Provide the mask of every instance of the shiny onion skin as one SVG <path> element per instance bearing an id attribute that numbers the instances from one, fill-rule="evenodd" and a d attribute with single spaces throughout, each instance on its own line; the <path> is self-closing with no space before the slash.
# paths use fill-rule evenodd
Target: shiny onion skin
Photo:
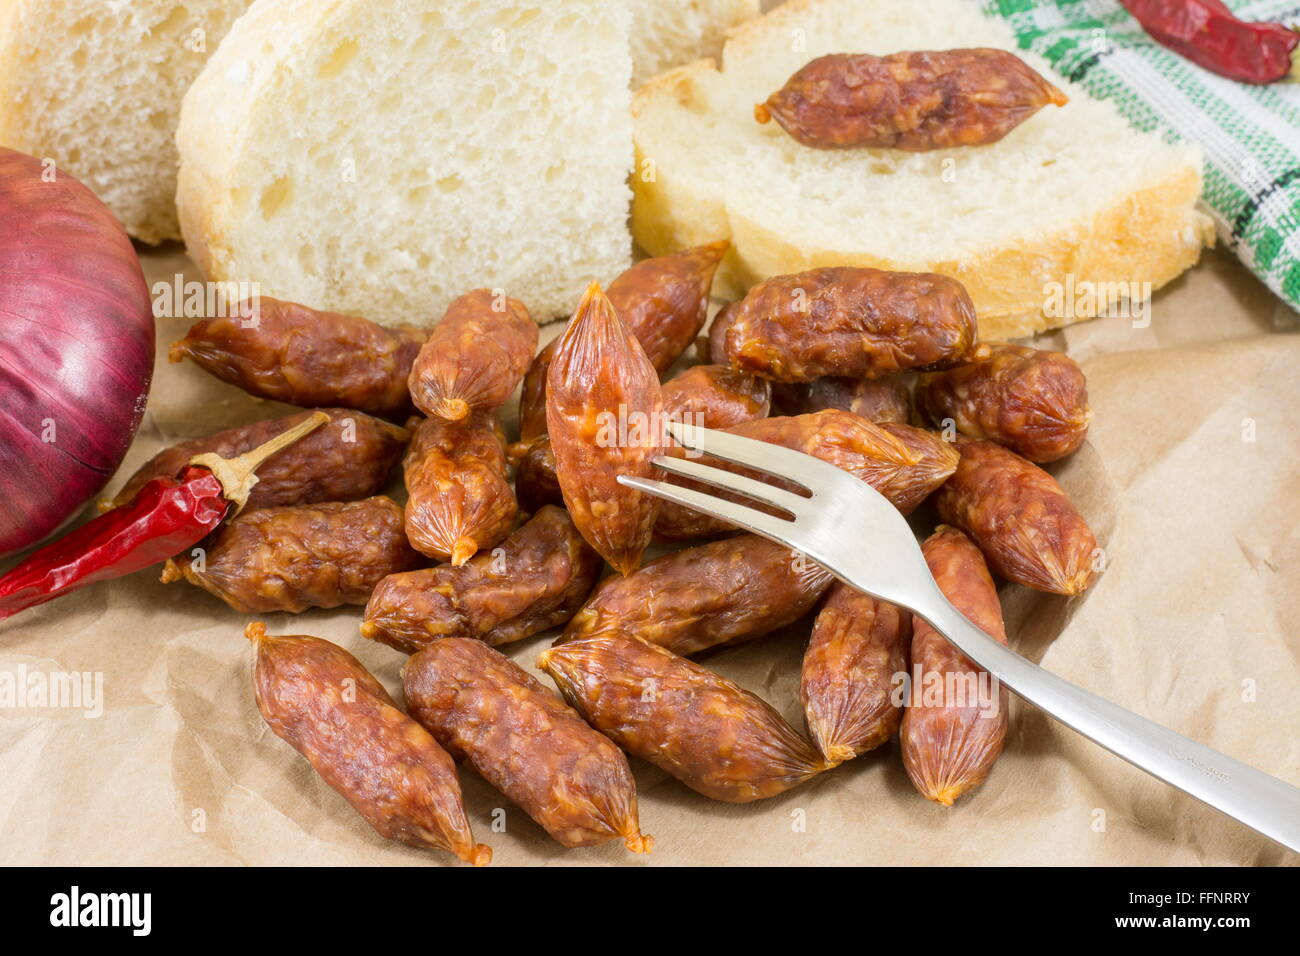
<path id="1" fill-rule="evenodd" d="M 774 119 L 794 139 L 807 147 L 823 149 L 890 148 L 914 152 L 995 143 L 1047 105 L 1065 106 L 1069 99 L 1016 55 L 1000 49 L 978 48 L 935 51 L 910 51 L 881 56 L 865 54 L 831 54 L 814 59 L 796 72 L 782 88 L 754 110 L 760 124 Z"/>
<path id="2" fill-rule="evenodd" d="M 317 310 L 304 305 L 261 296 L 252 302 L 252 314 L 207 318 L 195 324 L 184 338 L 171 345 L 168 359 L 175 364 L 187 358 L 218 379 L 238 387 L 255 396 L 305 407 L 342 406 L 393 419 L 403 418 L 413 407 L 407 381 L 414 361 L 428 335 L 428 330 L 407 326 L 387 328 L 363 318 Z"/>
<path id="3" fill-rule="evenodd" d="M 896 272 L 857 267 L 827 267 L 771 278 L 752 287 L 728 321 L 725 334 L 726 359 L 731 366 L 780 382 L 804 382 L 828 376 L 875 378 L 906 370 L 938 370 L 974 360 L 985 352 L 977 343 L 976 312 L 967 291 L 957 280 L 939 274 Z"/>
<path id="4" fill-rule="evenodd" d="M 133 246 L 117 220 L 90 190 L 69 175 L 30 156 L 0 147 L 0 500 L 0 558 L 44 539 L 105 485 L 123 459 L 142 418 L 153 370 L 155 330 L 150 294 Z"/>
<path id="5" fill-rule="evenodd" d="M 675 253 L 644 260 L 627 269 L 609 285 L 606 295 L 633 336 L 637 338 L 658 375 L 662 375 L 689 346 L 706 320 L 713 275 L 730 244 L 724 240 Z M 545 405 L 548 370 L 559 339 L 549 344 L 537 355 L 524 380 L 520 403 L 520 439 L 527 441 L 544 433 L 547 427 Z"/>
<path id="6" fill-rule="evenodd" d="M 591 284 L 559 340 L 548 371 L 546 394 L 547 428 L 556 462 L 556 473 L 569 513 L 582 536 L 621 574 L 630 574 L 638 567 L 652 536 L 660 499 L 619 483 L 619 476 L 651 477 L 655 470 L 651 462 L 663 448 L 663 403 L 659 379 L 643 347 L 597 284 Z"/>
<path id="7" fill-rule="evenodd" d="M 980 548 L 994 572 L 1008 580 L 1042 591 L 1070 596 L 1081 594 L 1091 585 L 1096 573 L 1094 564 L 1098 543 L 1087 523 L 1052 475 L 1011 451 L 991 442 L 959 440 L 960 460 L 957 469 L 933 497 L 940 519 L 967 533 Z"/>
<path id="8" fill-rule="evenodd" d="M 246 510 L 332 501 L 353 501 L 379 494 L 411 437 L 408 430 L 357 411 L 341 408 L 321 409 L 331 422 L 273 456 L 257 469 L 258 480 L 244 506 Z M 246 453 L 304 420 L 312 413 L 307 411 L 245 425 L 168 446 L 138 469 L 109 503 L 116 508 L 128 502 L 148 480 L 175 476 L 194 456 L 210 452 L 229 459 Z"/>
<path id="9" fill-rule="evenodd" d="M 482 288 L 457 297 L 450 305 L 417 355 L 409 377 L 409 391 L 416 407 L 427 416 L 458 420 L 475 411 L 491 411 L 504 404 L 519 384 L 532 361 L 539 337 L 538 328 L 523 303 Z"/>
<path id="10" fill-rule="evenodd" d="M 493 854 L 489 846 L 475 843 L 464 807 L 454 761 L 425 729 L 398 708 L 384 687 L 347 650 L 323 639 L 305 635 L 270 637 L 260 621 L 249 624 L 244 634 L 256 647 L 254 691 L 260 713 L 272 731 L 306 757 L 314 769 L 364 817 L 381 836 L 418 847 L 447 850 L 475 866 L 488 865 Z"/>
<path id="11" fill-rule="evenodd" d="M 839 764 L 886 743 L 898 728 L 904 712 L 893 700 L 895 675 L 906 671 L 912 634 L 911 614 L 897 607 L 872 597 L 841 582 L 835 582 L 818 613 L 801 667 L 801 697 L 811 738 L 829 764 Z"/>
<path id="12" fill-rule="evenodd" d="M 937 427 L 950 418 L 963 436 L 994 441 L 1039 464 L 1054 461 L 1073 453 L 1085 440 L 1091 419 L 1084 373 L 1075 361 L 1063 353 L 1010 344 L 992 344 L 987 359 L 921 377 L 917 392 L 917 408 Z"/>
<path id="13" fill-rule="evenodd" d="M 987 675 L 922 619 L 915 618 L 911 645 L 912 689 L 899 732 L 905 770 L 919 793 L 947 807 L 984 781 L 1003 748 L 1008 725 L 1006 688 L 997 685 L 996 713 L 988 713 L 980 703 L 969 698 L 969 678 Z M 922 546 L 925 559 L 941 591 L 964 616 L 1005 645 L 1006 636 L 998 594 L 979 550 L 961 531 L 941 525 Z M 964 699 L 949 698 L 949 686 L 936 690 L 939 679 L 956 688 L 958 676 L 966 680 Z"/>
<path id="14" fill-rule="evenodd" d="M 565 700 L 593 726 L 630 754 L 654 764 L 708 798 L 741 804 L 775 796 L 808 781 L 827 767 L 813 747 L 766 702 L 722 676 L 665 649 L 617 632 L 556 646 L 541 654 L 537 665 L 552 677 Z"/>
<path id="15" fill-rule="evenodd" d="M 621 836 L 629 852 L 649 853 L 655 841 L 640 832 L 635 782 L 625 756 L 610 740 L 589 726 L 554 693 L 504 655 L 477 640 L 450 638 L 436 642 L 412 657 L 402 669 L 404 695 L 408 711 L 454 758 L 467 760 L 484 779 L 522 809 L 564 847 L 593 846 Z"/>

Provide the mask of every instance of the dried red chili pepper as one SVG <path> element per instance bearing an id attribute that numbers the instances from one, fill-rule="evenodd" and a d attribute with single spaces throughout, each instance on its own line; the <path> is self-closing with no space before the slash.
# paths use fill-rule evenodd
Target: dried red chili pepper
<path id="1" fill-rule="evenodd" d="M 1207 70 L 1240 82 L 1266 84 L 1284 79 L 1300 70 L 1295 54 L 1300 37 L 1292 28 L 1274 22 L 1249 22 L 1241 20 L 1220 0 L 1119 0 L 1152 38 Z"/>
<path id="2" fill-rule="evenodd" d="M 170 558 L 201 541 L 227 517 L 239 513 L 257 481 L 255 469 L 273 454 L 331 420 L 327 414 L 319 412 L 275 438 L 235 459 L 225 459 L 213 454 L 196 455 L 178 476 L 150 480 L 129 503 L 111 510 L 28 557 L 0 579 L 0 620 L 94 582 L 120 577 Z"/>

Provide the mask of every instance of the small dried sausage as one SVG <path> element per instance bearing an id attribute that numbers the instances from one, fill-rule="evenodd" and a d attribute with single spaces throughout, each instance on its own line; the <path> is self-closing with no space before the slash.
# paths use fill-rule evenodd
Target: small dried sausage
<path id="1" fill-rule="evenodd" d="M 911 617 L 906 611 L 872 597 L 841 582 L 835 582 L 817 616 L 801 667 L 801 698 L 811 739 L 830 765 L 847 761 L 887 742 L 898 728 L 904 712 L 894 696 L 896 676 L 906 672 L 912 631 Z"/>
<path id="2" fill-rule="evenodd" d="M 877 427 L 900 442 L 910 453 L 912 461 L 910 472 L 905 478 L 889 486 L 889 491 L 879 488 L 903 514 L 908 515 L 955 472 L 960 456 L 954 444 L 946 441 L 939 435 L 926 429 L 893 422 L 881 422 Z"/>
<path id="3" fill-rule="evenodd" d="M 900 741 L 905 769 L 917 790 L 930 799 L 947 806 L 984 781 L 1003 748 L 1008 725 L 1006 689 L 998 685 L 995 699 L 989 694 L 992 679 L 922 619 L 915 618 L 911 650 L 913 678 L 909 702 L 902 719 Z M 1006 637 L 998 595 L 979 550 L 959 530 L 941 525 L 922 547 L 928 566 L 944 595 L 968 619 L 1005 645 Z"/>
<path id="4" fill-rule="evenodd" d="M 254 687 L 259 710 L 271 730 L 305 756 L 324 780 L 345 798 L 382 836 L 420 847 L 448 850 L 479 867 L 490 863 L 491 847 L 475 843 L 464 808 L 454 761 L 420 725 L 398 709 L 384 687 L 348 651 L 323 639 L 307 636 L 268 637 L 263 623 L 253 622 L 244 633 L 257 647 Z"/>
<path id="5" fill-rule="evenodd" d="M 257 396 L 306 407 L 342 406 L 389 418 L 403 418 L 412 407 L 406 378 L 429 330 L 407 326 L 386 328 L 363 318 L 315 310 L 299 304 L 261 297 L 253 301 L 249 315 L 204 319 L 193 326 L 186 337 L 171 345 L 170 360 L 178 363 L 187 357 L 212 375 Z"/>
<path id="6" fill-rule="evenodd" d="M 726 305 L 718 311 L 709 327 L 708 334 L 697 340 L 697 354 L 700 362 L 706 364 L 725 365 L 729 364 L 726 349 L 726 336 L 740 303 L 736 301 Z"/>
<path id="7" fill-rule="evenodd" d="M 628 634 L 683 655 L 755 638 L 788 625 L 809 612 L 834 580 L 830 572 L 787 547 L 752 534 L 744 534 L 661 556 L 627 577 L 611 576 L 602 582 L 585 606 L 573 617 L 560 640 L 565 642 L 613 632 Z"/>
<path id="8" fill-rule="evenodd" d="M 257 479 L 244 510 L 332 501 L 353 501 L 381 492 L 411 436 L 408 430 L 365 414 L 344 408 L 326 408 L 331 421 L 269 458 L 257 471 Z M 144 484 L 155 478 L 176 476 L 195 455 L 210 453 L 232 459 L 281 434 L 308 417 L 312 411 L 268 420 L 177 443 L 158 453 L 133 474 L 108 506 L 117 507 L 129 502 Z"/>
<path id="9" fill-rule="evenodd" d="M 642 345 L 656 372 L 662 375 L 692 343 L 706 322 L 714 274 L 730 245 L 727 240 L 720 240 L 678 252 L 641 261 L 620 274 L 609 286 L 607 295 L 629 330 Z"/>
<path id="10" fill-rule="evenodd" d="M 629 331 L 640 342 L 657 375 L 662 375 L 692 342 L 706 320 L 713 275 L 730 244 L 724 240 L 671 254 L 644 260 L 635 264 L 610 283 L 606 295 Z M 547 427 L 545 406 L 548 370 L 557 346 L 558 338 L 537 354 L 525 378 L 520 403 L 520 439 L 525 442 L 544 433 Z"/>
<path id="11" fill-rule="evenodd" d="M 624 754 L 607 738 L 590 727 L 555 694 L 505 656 L 476 640 L 452 638 L 435 642 L 409 659 L 403 669 L 404 695 L 409 712 L 454 758 L 467 760 L 484 779 L 522 809 L 564 847 L 596 846 L 618 835 L 630 852 L 645 853 L 653 848 L 653 838 L 640 833 L 635 782 Z"/>
<path id="12" fill-rule="evenodd" d="M 450 305 L 416 357 L 408 381 L 412 401 L 423 414 L 457 421 L 474 411 L 492 411 L 505 403 L 519 384 L 533 358 L 539 335 L 537 326 L 522 302 L 479 288 L 457 298 Z"/>
<path id="13" fill-rule="evenodd" d="M 1084 442 L 1091 418 L 1084 373 L 1066 354 L 1009 344 L 995 344 L 986 360 L 923 376 L 917 390 L 918 407 L 936 426 L 951 418 L 961 435 L 996 442 L 1035 462 L 1044 463 L 1060 459 L 1076 450 Z"/>
<path id="14" fill-rule="evenodd" d="M 809 381 L 826 376 L 875 378 L 901 371 L 945 368 L 979 357 L 974 306 L 963 285 L 949 277 L 926 273 L 905 273 L 853 267 L 828 267 L 769 279 L 751 288 L 737 310 L 726 332 L 726 352 L 729 365 L 780 382 Z"/>
<path id="15" fill-rule="evenodd" d="M 511 456 L 517 456 L 515 480 L 516 494 L 521 510 L 527 513 L 534 513 L 547 504 L 563 506 L 564 500 L 555 469 L 555 459 L 549 436 L 542 435 L 527 442 L 521 442 L 511 447 Z"/>
<path id="16" fill-rule="evenodd" d="M 663 404 L 658 376 L 644 351 L 597 284 L 591 285 L 558 342 L 548 372 L 546 396 L 547 424 L 564 501 L 580 533 L 621 575 L 636 570 L 649 543 L 659 508 L 659 499 L 619 483 L 619 475 L 648 477 L 653 471 L 651 460 L 663 449 Z"/>
<path id="17" fill-rule="evenodd" d="M 334 502 L 246 511 L 222 526 L 201 545 L 202 561 L 191 554 L 167 560 L 161 579 L 166 584 L 182 578 L 206 590 L 242 613 L 300 612 L 312 607 L 331 608 L 346 604 L 365 605 L 376 585 L 389 575 L 419 566 L 421 558 L 409 546 L 403 532 L 403 509 L 387 497 L 379 496 L 356 502 Z"/>
<path id="18" fill-rule="evenodd" d="M 833 464 L 873 486 L 906 514 L 939 487 L 957 467 L 958 454 L 954 447 L 926 430 L 898 424 L 875 425 L 850 412 L 832 409 L 798 416 L 761 419 L 722 429 L 730 433 L 784 446 Z M 716 535 L 735 528 L 727 522 L 672 503 L 664 503 L 656 527 L 656 534 L 669 541 Z M 744 468 L 705 456 L 704 463 L 756 477 L 763 477 Z M 721 497 L 732 498 L 729 494 L 710 489 Z M 680 448 L 671 450 L 669 454 L 683 454 Z"/>
<path id="19" fill-rule="evenodd" d="M 1069 99 L 1016 55 L 1001 49 L 979 48 L 936 51 L 910 51 L 881 56 L 865 54 L 834 54 L 816 58 L 797 71 L 782 88 L 754 110 L 760 124 L 775 119 L 790 136 L 803 145 L 818 149 L 885 148 L 916 151 L 995 143 L 1048 104 L 1063 106 Z"/>
<path id="20" fill-rule="evenodd" d="M 705 365 L 692 367 L 663 385 L 664 418 L 709 428 L 720 428 L 767 416 L 770 402 L 770 382 L 723 366 Z M 511 446 L 511 454 L 516 460 L 516 493 L 522 509 L 531 513 L 546 504 L 563 504 L 563 498 L 555 471 L 555 460 L 549 437 L 544 435 Z"/>
<path id="21" fill-rule="evenodd" d="M 706 797 L 740 804 L 774 796 L 807 781 L 826 767 L 812 746 L 767 703 L 725 678 L 663 648 L 623 635 L 611 633 L 557 646 L 543 652 L 537 664 L 552 677 L 566 701 L 592 725 L 633 756 L 649 761 Z"/>
<path id="22" fill-rule="evenodd" d="M 444 637 L 472 637 L 494 646 L 520 640 L 567 622 L 588 598 L 604 564 L 577 531 L 566 511 L 548 505 L 503 542 L 494 553 L 482 553 L 462 566 L 444 565 L 389 576 L 378 584 L 366 608 L 360 633 L 410 654 Z"/>
<path id="23" fill-rule="evenodd" d="M 1066 595 L 1080 595 L 1093 582 L 1097 538 L 1056 481 L 1046 472 L 1007 449 L 988 441 L 959 441 L 960 462 L 954 475 L 940 488 L 934 499 L 940 519 L 969 534 L 984 554 L 995 574 L 1037 590 Z"/>
<path id="24" fill-rule="evenodd" d="M 830 409 L 839 409 L 851 412 L 877 424 L 889 422 L 907 424 L 911 416 L 911 399 L 906 385 L 897 379 L 855 379 L 835 377 L 827 377 L 804 383 L 775 383 L 772 393 L 773 407 L 782 415 L 799 415 Z"/>
<path id="25" fill-rule="evenodd" d="M 924 430 L 904 425 L 875 425 L 854 414 L 834 409 L 806 415 L 772 418 L 741 424 L 728 429 L 728 433 L 769 442 L 809 454 L 835 465 L 869 484 L 906 513 L 947 479 L 956 467 L 959 456 L 951 444 Z"/>
<path id="26" fill-rule="evenodd" d="M 662 391 L 665 419 L 708 428 L 719 429 L 744 422 L 766 417 L 770 409 L 771 383 L 764 379 L 721 365 L 696 365 L 663 384 Z"/>
<path id="27" fill-rule="evenodd" d="M 414 434 L 404 460 L 405 482 L 409 497 L 406 508 L 406 533 L 413 547 L 425 555 L 459 565 L 469 560 L 478 550 L 490 548 L 509 534 L 519 510 L 509 480 L 503 436 L 492 412 L 480 412 L 454 422 L 439 418 L 427 418 L 414 426 Z"/>

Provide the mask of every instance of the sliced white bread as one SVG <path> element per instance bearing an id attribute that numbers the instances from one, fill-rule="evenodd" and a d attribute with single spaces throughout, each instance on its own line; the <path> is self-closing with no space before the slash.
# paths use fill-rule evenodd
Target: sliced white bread
<path id="1" fill-rule="evenodd" d="M 1211 223 L 1195 207 L 1202 183 L 1199 150 L 1175 144 L 1132 130 L 1114 108 L 1054 74 L 1044 61 L 1017 50 L 1005 25 L 984 17 L 968 0 L 793 0 L 733 30 L 725 46 L 722 71 L 704 60 L 660 75 L 641 90 L 634 103 L 636 159 L 633 235 L 652 255 L 725 237 L 733 243 L 715 289 L 734 297 L 759 279 L 831 264 L 945 273 L 965 283 L 975 304 L 984 338 L 1010 338 L 1092 317 L 1096 303 L 1160 287 L 1196 262 L 1203 245 L 1213 241 Z M 1015 52 L 1069 94 L 1068 106 L 1044 108 L 996 144 L 919 153 L 883 149 L 817 150 L 799 145 L 775 123 L 759 125 L 752 111 L 809 59 L 832 52 L 875 53 L 977 46 L 1001 47 Z"/>
<path id="2" fill-rule="evenodd" d="M 609 281 L 630 263 L 628 171 L 631 163 L 629 9 L 604 0 L 259 0 L 232 30 L 185 97 L 178 136 L 181 164 L 177 200 L 188 251 L 209 279 L 257 281 L 263 294 L 387 322 L 435 322 L 453 298 L 473 288 L 494 288 L 523 301 L 538 320 L 569 314 L 591 280 Z"/>
<path id="3" fill-rule="evenodd" d="M 629 0 L 632 12 L 633 87 L 638 88 L 654 76 L 668 69 L 700 58 L 718 56 L 728 29 L 760 14 L 760 0 Z"/>
<path id="4" fill-rule="evenodd" d="M 177 153 L 173 139 L 182 96 L 234 21 L 252 0 L 57 0 L 0 0 L 0 144 L 47 160 L 86 183 L 120 219 L 130 234 L 150 244 L 181 237 L 175 207 Z"/>

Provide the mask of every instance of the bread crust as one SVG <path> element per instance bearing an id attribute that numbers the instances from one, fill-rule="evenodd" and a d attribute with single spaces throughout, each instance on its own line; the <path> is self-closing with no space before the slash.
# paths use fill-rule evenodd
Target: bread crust
<path id="1" fill-rule="evenodd" d="M 635 241 L 652 255 L 718 238 L 730 239 L 732 247 L 718 272 L 714 293 L 734 300 L 762 279 L 824 266 L 849 265 L 903 271 L 933 271 L 962 281 L 975 303 L 982 339 L 1018 338 L 1095 317 L 1104 299 L 1083 297 L 1061 310 L 1052 307 L 1048 284 L 1073 282 L 1074 289 L 1135 283 L 1134 292 L 1155 291 L 1195 264 L 1203 247 L 1214 243 L 1213 222 L 1196 208 L 1202 181 L 1198 150 L 1184 146 L 1188 161 L 1084 218 L 1063 221 L 1044 217 L 1042 229 L 959 259 L 903 260 L 851 250 L 812 247 L 793 241 L 761 223 L 688 170 L 655 160 L 655 177 L 634 176 L 632 227 Z M 637 170 L 651 161 L 644 126 L 655 113 L 691 103 L 717 76 L 716 62 L 707 58 L 661 74 L 642 87 L 633 102 Z M 731 30 L 723 58 L 741 54 L 767 32 L 781 30 L 823 0 L 790 0 L 775 11 Z"/>

